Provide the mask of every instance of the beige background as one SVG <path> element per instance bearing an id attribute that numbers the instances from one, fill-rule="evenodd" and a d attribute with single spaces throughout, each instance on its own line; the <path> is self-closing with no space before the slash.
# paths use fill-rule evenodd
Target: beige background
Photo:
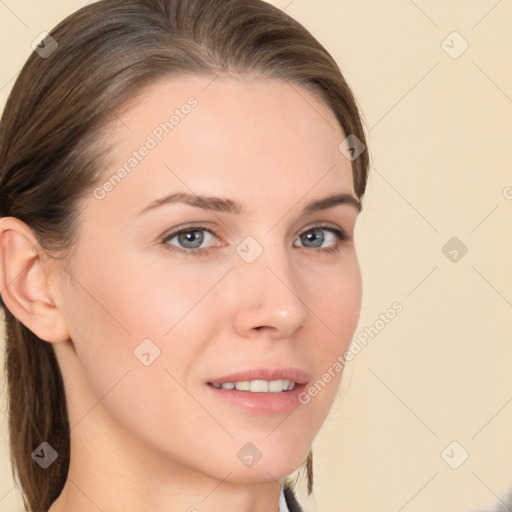
<path id="1" fill-rule="evenodd" d="M 371 326 L 397 300 L 404 308 L 356 357 L 346 374 L 341 395 L 315 443 L 315 495 L 305 502 L 310 512 L 369 511 L 455 511 L 488 510 L 512 483 L 512 269 L 512 199 L 511 154 L 512 133 L 512 1 L 393 1 L 277 0 L 273 2 L 303 23 L 334 55 L 361 103 L 368 125 L 373 167 L 363 214 L 359 222 L 358 246 L 364 279 L 364 303 L 358 333 Z M 29 1 L 1 0 L 0 5 L 0 104 L 4 103 L 18 71 L 31 51 L 30 41 L 86 2 L 73 0 Z M 11 480 L 7 456 L 5 417 L 0 411 L 0 510 L 21 510 L 21 503 Z M 470 456 L 458 469 L 452 469 L 440 455 L 455 440 Z M 455 235 L 469 250 L 457 263 L 443 254 L 442 247 Z M 470 45 L 458 58 L 450 57 L 463 48 L 464 40 Z M 454 449 L 449 460 L 457 462 L 461 448 Z"/>

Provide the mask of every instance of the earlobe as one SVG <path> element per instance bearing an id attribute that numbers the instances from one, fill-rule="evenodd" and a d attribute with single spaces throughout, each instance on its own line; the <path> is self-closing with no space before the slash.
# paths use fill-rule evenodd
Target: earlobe
<path id="1" fill-rule="evenodd" d="M 69 334 L 62 313 L 51 296 L 48 284 L 48 274 L 49 269 L 44 259 L 45 254 L 29 226 L 18 219 L 11 217 L 0 218 L 0 288 L 4 304 L 14 316 L 37 336 L 45 341 L 58 342 L 68 340 Z"/>

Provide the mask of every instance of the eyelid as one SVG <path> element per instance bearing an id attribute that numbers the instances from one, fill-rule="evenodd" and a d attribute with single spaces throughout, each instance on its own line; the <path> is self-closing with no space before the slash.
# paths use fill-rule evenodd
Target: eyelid
<path id="1" fill-rule="evenodd" d="M 199 222 L 200 223 L 191 223 L 182 225 L 176 228 L 170 229 L 163 234 L 160 238 L 166 238 L 175 236 L 180 233 L 184 231 L 191 231 L 194 229 L 200 230 L 202 229 L 210 231 L 215 235 L 215 228 L 207 223 L 203 223 Z"/>
<path id="2" fill-rule="evenodd" d="M 341 236 L 342 234 L 345 241 L 352 241 L 352 236 L 345 229 L 340 226 L 326 222 L 318 222 L 308 226 L 297 235 L 300 236 L 306 232 L 319 228 L 329 229 L 335 232 L 338 232 Z"/>

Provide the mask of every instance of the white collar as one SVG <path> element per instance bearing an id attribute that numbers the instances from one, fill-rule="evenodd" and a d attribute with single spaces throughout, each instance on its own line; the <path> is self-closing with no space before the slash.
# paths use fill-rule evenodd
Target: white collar
<path id="1" fill-rule="evenodd" d="M 284 493 L 284 478 L 281 482 L 281 490 L 279 504 L 279 512 L 289 512 Z"/>

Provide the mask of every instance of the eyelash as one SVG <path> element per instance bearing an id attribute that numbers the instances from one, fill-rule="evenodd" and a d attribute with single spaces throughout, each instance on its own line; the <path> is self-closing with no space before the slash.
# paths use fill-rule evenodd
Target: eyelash
<path id="1" fill-rule="evenodd" d="M 209 227 L 204 225 L 194 225 L 185 227 L 177 231 L 165 235 L 162 239 L 162 244 L 166 246 L 166 249 L 183 254 L 187 256 L 200 256 L 209 254 L 211 248 L 184 249 L 167 243 L 168 241 L 181 234 L 197 231 L 207 231 L 217 238 L 219 238 L 216 232 Z M 324 230 L 329 231 L 335 235 L 338 240 L 335 246 L 326 248 L 319 248 L 316 250 L 326 254 L 332 254 L 339 253 L 341 249 L 341 245 L 345 242 L 349 242 L 353 240 L 344 230 L 330 226 L 322 225 L 316 225 L 310 227 L 299 234 L 299 237 L 311 231 L 320 230 Z M 309 247 L 303 247 L 307 249 Z"/>

